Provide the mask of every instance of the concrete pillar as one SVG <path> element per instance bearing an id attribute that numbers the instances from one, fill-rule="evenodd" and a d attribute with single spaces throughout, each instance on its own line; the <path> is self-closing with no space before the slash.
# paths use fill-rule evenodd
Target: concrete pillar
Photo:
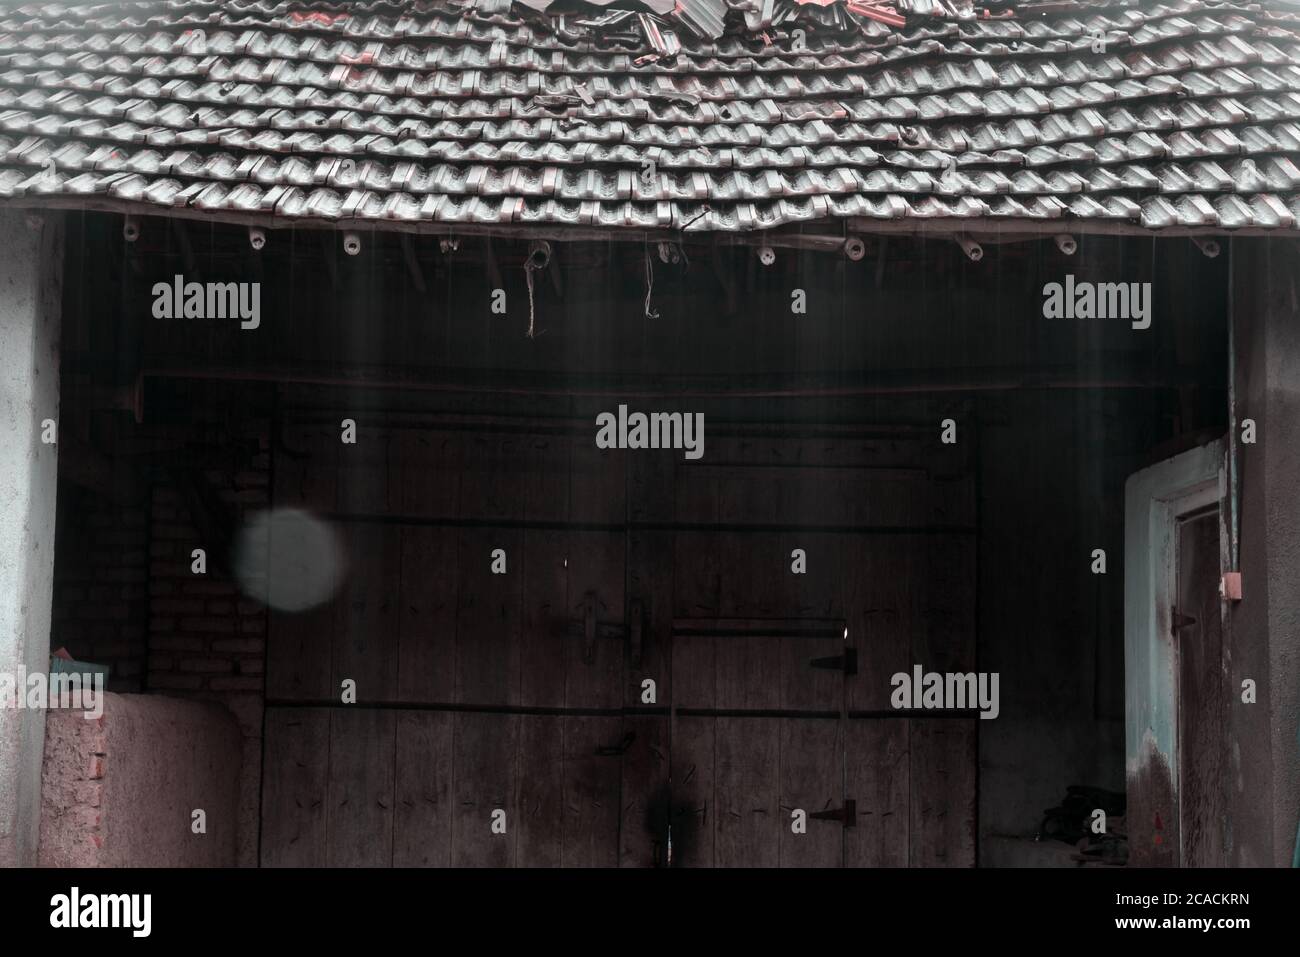
<path id="1" fill-rule="evenodd" d="M 1236 337 L 1237 442 L 1241 492 L 1240 547 L 1243 599 L 1229 610 L 1225 652 L 1225 680 L 1228 692 L 1228 866 L 1290 866 L 1300 823 L 1300 590 L 1300 376 L 1300 245 L 1293 239 L 1236 238 L 1232 242 L 1232 306 Z M 1256 705 L 1241 703 L 1242 680 L 1253 679 L 1259 691 Z M 1257 443 L 1240 444 L 1243 419 L 1256 421 Z"/>
<path id="2" fill-rule="evenodd" d="M 29 214 L 21 210 L 0 209 L 0 672 L 17 676 L 21 670 L 47 672 L 52 598 L 57 470 L 56 445 L 42 443 L 42 421 L 58 418 L 61 281 L 63 254 L 62 213 Z M 44 722 L 44 712 L 0 707 L 0 866 L 34 866 L 37 860 Z"/>

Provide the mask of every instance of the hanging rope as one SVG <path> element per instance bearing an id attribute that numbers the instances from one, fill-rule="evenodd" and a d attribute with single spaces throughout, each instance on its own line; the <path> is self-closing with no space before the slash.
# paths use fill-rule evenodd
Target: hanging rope
<path id="1" fill-rule="evenodd" d="M 647 289 L 644 307 L 645 318 L 650 319 L 658 319 L 659 315 L 658 311 L 651 308 L 651 298 L 653 290 L 654 278 L 653 268 L 649 251 L 648 243 L 645 247 L 645 266 Z"/>
<path id="2" fill-rule="evenodd" d="M 535 241 L 530 244 L 529 253 L 524 263 L 529 299 L 529 324 L 527 334 L 528 339 L 535 339 L 535 306 L 534 273 L 549 266 L 551 258 L 551 248 L 549 242 L 543 241 Z"/>
<path id="3" fill-rule="evenodd" d="M 529 302 L 529 321 L 527 333 L 527 338 L 533 339 L 535 335 L 534 277 L 534 272 L 538 269 L 531 257 L 524 263 Z"/>

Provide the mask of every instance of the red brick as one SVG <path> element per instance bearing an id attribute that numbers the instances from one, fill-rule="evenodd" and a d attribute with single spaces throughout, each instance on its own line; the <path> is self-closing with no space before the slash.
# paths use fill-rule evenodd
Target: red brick
<path id="1" fill-rule="evenodd" d="M 230 660 L 208 657 L 210 658 L 186 658 L 181 660 L 179 664 L 179 670 L 183 672 L 218 673 L 224 673 L 228 674 L 233 670 Z"/>
<path id="2" fill-rule="evenodd" d="M 202 684 L 202 678 L 197 675 L 183 675 L 164 673 L 157 673 L 150 671 L 146 682 L 151 689 L 172 690 L 198 690 Z"/>
<path id="3" fill-rule="evenodd" d="M 181 630 L 188 632 L 229 634 L 235 632 L 235 622 L 230 620 L 199 618 L 184 618 L 180 623 Z"/>
<path id="4" fill-rule="evenodd" d="M 105 581 L 129 583 L 134 582 L 147 582 L 148 574 L 146 568 L 142 567 L 122 567 L 108 568 L 101 571 L 98 576 Z"/>
<path id="5" fill-rule="evenodd" d="M 193 526 L 181 523 L 154 522 L 152 528 L 152 534 L 155 539 L 169 539 L 177 541 L 192 541 L 196 543 L 190 547 L 202 547 L 199 543 L 201 536 Z"/>
<path id="6" fill-rule="evenodd" d="M 202 580 L 200 576 L 193 576 L 191 580 L 182 582 L 180 586 L 182 593 L 186 595 L 205 596 L 220 596 L 233 598 L 237 593 L 236 587 L 228 583 Z"/>
<path id="7" fill-rule="evenodd" d="M 152 649 L 164 651 L 196 652 L 205 651 L 207 644 L 206 639 L 200 637 L 169 634 L 163 634 L 152 637 L 149 644 Z"/>
<path id="8" fill-rule="evenodd" d="M 208 687 L 214 691 L 257 691 L 262 689 L 263 683 L 261 676 L 230 676 L 228 677 L 214 677 L 209 680 Z"/>
<path id="9" fill-rule="evenodd" d="M 211 642 L 211 650 L 215 653 L 227 652 L 245 654 L 261 654 L 264 649 L 264 643 L 261 639 L 251 638 L 235 638 L 231 639 L 216 639 Z"/>
<path id="10" fill-rule="evenodd" d="M 156 600 L 152 603 L 152 610 L 155 615 L 190 615 L 201 614 L 204 609 L 204 602 L 194 599 L 181 599 L 177 598 Z"/>

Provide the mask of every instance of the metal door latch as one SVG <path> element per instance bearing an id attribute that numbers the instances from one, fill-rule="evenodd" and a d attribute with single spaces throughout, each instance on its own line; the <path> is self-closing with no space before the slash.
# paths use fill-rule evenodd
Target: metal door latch
<path id="1" fill-rule="evenodd" d="M 846 648 L 843 654 L 829 657 L 810 659 L 809 663 L 810 667 L 820 669 L 839 670 L 848 675 L 857 674 L 857 653 L 855 648 Z"/>
<path id="2" fill-rule="evenodd" d="M 852 828 L 856 826 L 856 801 L 852 799 L 846 799 L 843 808 L 816 812 L 809 815 L 810 819 L 821 820 L 839 821 L 844 828 Z"/>
<path id="3" fill-rule="evenodd" d="M 638 599 L 629 603 L 629 623 L 597 620 L 598 597 L 593 590 L 585 594 L 581 607 L 582 617 L 567 622 L 562 629 L 565 636 L 581 638 L 583 642 L 583 661 L 587 664 L 594 663 L 596 639 L 629 640 L 633 667 L 640 664 L 644 626 L 642 604 Z"/>
<path id="4" fill-rule="evenodd" d="M 617 745 L 603 746 L 596 749 L 595 754 L 599 756 L 621 756 L 627 751 L 636 739 L 636 734 L 632 731 L 628 731 Z"/>

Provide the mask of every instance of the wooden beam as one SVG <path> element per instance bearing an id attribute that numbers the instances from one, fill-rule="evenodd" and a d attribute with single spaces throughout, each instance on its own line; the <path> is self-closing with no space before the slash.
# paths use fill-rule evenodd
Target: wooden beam
<path id="1" fill-rule="evenodd" d="M 803 232 L 809 224 L 801 223 L 753 233 L 704 231 L 683 234 L 678 225 L 654 229 L 632 227 L 615 228 L 557 225 L 524 226 L 512 223 L 484 224 L 394 220 L 381 223 L 353 218 L 333 220 L 224 211 L 208 212 L 181 208 L 165 210 L 151 204 L 94 197 L 49 197 L 34 206 L 24 196 L 0 200 L 0 208 L 63 209 L 129 214 L 141 217 L 190 219 L 204 222 L 259 226 L 268 229 L 370 230 L 450 237 L 483 236 L 544 239 L 563 241 L 585 240 L 641 242 L 661 240 L 679 242 L 698 236 L 705 243 L 716 236 L 721 241 L 739 245 L 781 245 L 841 252 L 845 229 L 856 234 L 906 234 L 948 240 L 958 234 L 1050 237 L 1065 231 L 1077 235 L 1123 235 L 1153 238 L 1205 236 L 1257 236 L 1294 239 L 1300 236 L 1300 226 L 1287 228 L 1166 227 L 1155 231 L 1130 221 L 1102 221 L 1063 217 L 1039 220 L 1019 218 L 911 218 L 891 219 L 853 218 L 818 221 L 828 229 L 822 234 Z"/>
<path id="2" fill-rule="evenodd" d="M 1109 377 L 1080 375 L 1074 368 L 1055 369 L 1000 367 L 951 370 L 892 370 L 845 375 L 839 372 L 786 374 L 767 376 L 652 376 L 629 374 L 612 377 L 540 376 L 495 370 L 478 376 L 455 369 L 422 369 L 396 370 L 391 367 L 356 369 L 322 366 L 174 366 L 152 366 L 141 372 L 145 378 L 261 382 L 419 392 L 644 398 L 691 397 L 818 397 L 950 393 L 1027 390 L 1092 389 L 1159 390 L 1202 384 L 1194 370 L 1161 376 L 1119 375 Z"/>

